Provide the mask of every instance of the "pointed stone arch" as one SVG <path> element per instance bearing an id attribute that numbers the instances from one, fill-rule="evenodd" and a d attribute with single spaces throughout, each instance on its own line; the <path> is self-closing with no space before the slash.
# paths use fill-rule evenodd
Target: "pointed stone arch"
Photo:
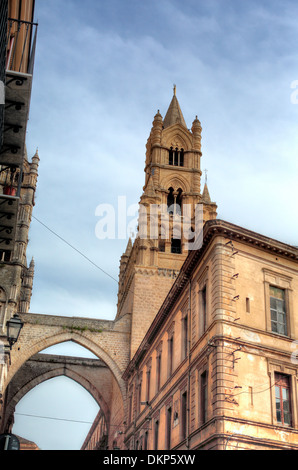
<path id="1" fill-rule="evenodd" d="M 164 130 L 162 141 L 162 146 L 169 148 L 172 146 L 174 148 L 176 147 L 185 149 L 183 151 L 191 150 L 193 145 L 192 138 L 192 134 L 185 128 L 180 124 L 176 124 Z"/>
<path id="2" fill-rule="evenodd" d="M 168 188 L 173 187 L 174 191 L 178 191 L 178 189 L 181 189 L 184 194 L 190 192 L 190 184 L 184 176 L 181 176 L 176 174 L 174 175 L 167 175 L 161 182 L 162 187 L 165 188 L 165 191 L 168 191 Z"/>
<path id="3" fill-rule="evenodd" d="M 59 317 L 43 315 L 30 314 L 22 315 L 24 323 L 18 342 L 18 348 L 13 349 L 11 353 L 11 366 L 4 385 L 3 391 L 23 364 L 33 356 L 46 348 L 68 341 L 72 341 L 76 343 L 90 351 L 105 363 L 112 373 L 119 387 L 124 407 L 126 406 L 126 387 L 122 376 L 129 359 L 129 332 L 130 325 L 126 319 L 120 319 L 116 321 L 84 319 L 76 319 L 73 317 Z M 73 325 L 80 325 L 81 320 L 83 327 Z"/>
<path id="4" fill-rule="evenodd" d="M 83 387 L 93 398 L 97 402 L 105 417 L 107 423 L 109 422 L 110 416 L 110 410 L 106 399 L 97 387 L 86 377 L 82 375 L 81 371 L 76 370 L 74 366 L 70 364 L 61 366 L 53 367 L 53 363 L 55 360 L 55 356 L 47 355 L 38 355 L 34 357 L 37 358 L 40 356 L 44 357 L 49 356 L 49 370 L 42 370 L 40 374 L 29 376 L 27 371 L 20 369 L 19 377 L 24 379 L 28 377 L 28 381 L 24 380 L 22 384 L 18 380 L 16 384 L 12 381 L 13 388 L 9 390 L 8 399 L 5 411 L 5 414 L 1 427 L 3 431 L 7 428 L 8 423 L 12 422 L 16 406 L 27 393 L 42 383 L 48 380 L 59 377 L 64 376 L 74 381 Z M 66 363 L 73 358 L 65 358 Z M 27 363 L 32 364 L 32 360 Z"/>

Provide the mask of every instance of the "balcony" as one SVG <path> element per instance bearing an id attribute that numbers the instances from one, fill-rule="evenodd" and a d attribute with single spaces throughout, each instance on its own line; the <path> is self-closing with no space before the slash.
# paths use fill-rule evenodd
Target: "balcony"
<path id="1" fill-rule="evenodd" d="M 26 131 L 29 114 L 31 95 L 37 28 L 37 24 L 27 21 L 8 18 L 7 23 L 6 57 L 5 72 L 5 96 L 2 144 L 0 150 L 0 251 L 12 249 L 15 232 L 22 180 L 25 149 Z M 9 175 L 9 181 L 3 182 L 3 174 Z"/>

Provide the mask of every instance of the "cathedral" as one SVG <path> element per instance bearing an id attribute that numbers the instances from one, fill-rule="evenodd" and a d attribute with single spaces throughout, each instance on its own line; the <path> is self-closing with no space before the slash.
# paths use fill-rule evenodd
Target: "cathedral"
<path id="1" fill-rule="evenodd" d="M 189 131 L 187 127 L 174 89 L 173 97 L 164 118 L 157 111 L 146 146 L 145 183 L 140 200 L 139 232 L 133 246 L 130 239 L 120 262 L 118 302 L 118 316 L 131 315 L 130 360 L 123 374 L 127 388 L 127 399 L 125 419 L 125 432 L 115 433 L 109 448 L 139 450 L 227 450 L 298 449 L 297 430 L 297 366 L 293 346 L 298 334 L 296 316 L 298 278 L 297 263 L 298 249 L 217 218 L 217 204 L 211 200 L 206 182 L 202 189 L 201 152 L 201 124 L 196 116 Z M 98 437 L 95 425 L 85 441 L 84 448 L 92 448 Z M 196 221 L 198 206 L 201 210 L 201 224 Z M 161 210 L 150 211 L 153 205 Z"/>
<path id="2" fill-rule="evenodd" d="M 1 18 L 6 19 L 1 26 L 1 79 L 5 85 L 5 106 L 1 107 L 0 200 L 0 334 L 2 350 L 0 365 L 0 430 L 8 447 L 13 426 L 15 405 L 29 390 L 49 378 L 64 374 L 84 386 L 98 402 L 100 410 L 82 446 L 82 450 L 251 450 L 298 450 L 297 342 L 298 338 L 298 248 L 217 218 L 217 203 L 212 200 L 202 171 L 201 122 L 195 114 L 190 129 L 186 124 L 175 87 L 168 109 L 155 114 L 146 145 L 144 170 L 145 180 L 139 202 L 138 229 L 134 242 L 130 239 L 120 260 L 116 318 L 112 321 L 62 317 L 29 313 L 34 275 L 34 260 L 27 260 L 28 235 L 35 199 L 39 161 L 38 150 L 30 159 L 27 154 L 25 137 L 30 103 L 37 26 L 34 22 L 34 1 L 2 0 Z M 46 347 L 72 340 L 88 349 L 99 358 L 92 363 L 72 358 L 61 359 L 40 354 Z M 20 438 L 21 450 L 32 449 L 36 445 Z"/>

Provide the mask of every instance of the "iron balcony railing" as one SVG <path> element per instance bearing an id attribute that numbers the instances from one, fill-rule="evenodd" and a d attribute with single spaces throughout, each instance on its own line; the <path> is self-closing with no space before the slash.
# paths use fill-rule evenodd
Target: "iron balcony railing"
<path id="1" fill-rule="evenodd" d="M 7 41 L 7 24 L 8 8 L 8 4 L 7 0 L 0 0 L 0 149 L 2 146 L 3 140 L 4 122 L 5 84 L 6 55 Z"/>
<path id="2" fill-rule="evenodd" d="M 31 22 L 9 18 L 8 17 L 7 40 L 7 46 L 6 69 L 8 71 L 13 71 L 23 73 L 33 74 L 37 30 L 38 24 Z"/>

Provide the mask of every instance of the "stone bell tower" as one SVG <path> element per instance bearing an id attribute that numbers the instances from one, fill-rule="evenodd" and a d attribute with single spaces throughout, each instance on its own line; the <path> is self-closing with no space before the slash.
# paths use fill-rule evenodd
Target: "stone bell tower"
<path id="1" fill-rule="evenodd" d="M 211 201 L 207 184 L 201 192 L 201 136 L 202 128 L 197 116 L 193 121 L 191 131 L 187 127 L 176 94 L 175 86 L 173 96 L 164 120 L 158 110 L 154 118 L 152 128 L 146 146 L 145 183 L 140 201 L 138 233 L 133 245 L 130 239 L 126 251 L 121 258 L 120 265 L 117 318 L 127 313 L 132 316 L 131 345 L 131 357 L 137 349 L 171 287 L 188 253 L 190 245 L 196 234 L 195 214 L 199 204 L 202 210 L 202 223 L 217 217 L 217 205 Z"/>

